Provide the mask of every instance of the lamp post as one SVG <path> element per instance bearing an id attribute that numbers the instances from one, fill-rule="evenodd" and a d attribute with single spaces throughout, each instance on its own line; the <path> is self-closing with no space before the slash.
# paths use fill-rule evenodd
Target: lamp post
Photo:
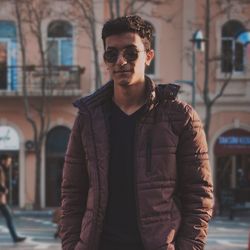
<path id="1" fill-rule="evenodd" d="M 182 83 L 190 85 L 192 88 L 192 105 L 195 109 L 196 101 L 196 51 L 204 51 L 204 47 L 206 39 L 203 38 L 203 34 L 201 30 L 197 30 L 193 35 L 191 40 L 190 40 L 192 43 L 192 80 L 177 80 L 174 82 L 178 83 Z"/>

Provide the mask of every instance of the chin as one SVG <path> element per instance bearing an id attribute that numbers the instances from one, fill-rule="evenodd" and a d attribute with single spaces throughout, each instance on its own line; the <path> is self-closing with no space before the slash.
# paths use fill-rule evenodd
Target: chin
<path id="1" fill-rule="evenodd" d="M 123 79 L 125 80 L 121 80 L 117 82 L 117 85 L 124 86 L 129 86 L 130 85 L 130 81 L 127 79 Z"/>
<path id="2" fill-rule="evenodd" d="M 129 77 L 123 77 L 125 78 L 115 79 L 114 78 L 114 82 L 116 85 L 123 86 L 127 86 L 131 84 L 131 80 L 133 80 Z"/>

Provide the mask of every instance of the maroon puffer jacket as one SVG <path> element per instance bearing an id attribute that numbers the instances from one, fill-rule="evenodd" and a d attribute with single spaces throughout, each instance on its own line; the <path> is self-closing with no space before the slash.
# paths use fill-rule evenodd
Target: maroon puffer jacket
<path id="1" fill-rule="evenodd" d="M 175 99 L 179 86 L 169 84 L 164 86 L 155 87 L 148 77 L 146 83 L 148 91 L 148 107 L 137 125 L 135 143 L 135 188 L 139 229 L 145 250 L 194 250 L 203 249 L 207 234 L 208 221 L 211 217 L 213 201 L 212 188 L 212 182 L 205 137 L 201 122 L 195 111 L 188 105 Z M 74 123 L 65 159 L 62 188 L 62 209 L 61 226 L 62 248 L 66 250 L 98 250 L 99 239 L 102 231 L 103 223 L 108 197 L 109 137 L 108 123 L 111 98 L 113 94 L 113 82 L 110 82 L 92 95 L 78 100 L 75 105 L 79 108 L 79 113 Z"/>

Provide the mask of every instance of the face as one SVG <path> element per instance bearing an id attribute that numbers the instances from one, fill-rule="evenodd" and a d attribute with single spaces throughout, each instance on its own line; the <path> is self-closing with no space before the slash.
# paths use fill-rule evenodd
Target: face
<path id="1" fill-rule="evenodd" d="M 2 162 L 5 167 L 8 168 L 11 166 L 12 162 L 12 158 L 8 157 L 10 158 L 5 159 L 7 160 L 3 160 L 3 162 Z"/>
<path id="2" fill-rule="evenodd" d="M 116 54 L 118 59 L 111 62 L 104 57 L 105 63 L 111 76 L 114 81 L 114 85 L 125 86 L 144 82 L 145 66 L 149 65 L 154 55 L 153 50 L 146 52 L 144 45 L 141 38 L 138 34 L 129 32 L 127 33 L 123 33 L 118 35 L 114 35 L 107 37 L 105 41 L 106 45 L 105 51 L 113 51 L 115 56 Z M 137 52 L 137 56 L 134 56 L 133 50 Z"/>

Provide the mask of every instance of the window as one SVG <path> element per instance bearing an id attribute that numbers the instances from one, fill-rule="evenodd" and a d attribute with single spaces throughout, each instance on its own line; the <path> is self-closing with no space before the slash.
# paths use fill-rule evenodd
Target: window
<path id="1" fill-rule="evenodd" d="M 16 36 L 16 27 L 14 22 L 10 21 L 0 21 L 0 90 L 16 90 L 17 86 L 17 69 L 16 64 L 17 66 Z"/>
<path id="2" fill-rule="evenodd" d="M 150 64 L 146 69 L 145 73 L 147 74 L 154 75 L 155 73 L 155 59 L 154 57 Z M 151 49 L 155 50 L 156 36 L 154 27 L 151 23 L 147 22 L 153 27 L 153 36 L 152 38 Z"/>
<path id="3" fill-rule="evenodd" d="M 244 27 L 239 21 L 235 20 L 231 20 L 229 21 L 223 25 L 222 30 L 222 37 L 221 52 L 222 56 L 221 71 L 225 73 L 236 72 L 243 72 L 244 70 L 244 49 L 242 44 L 236 43 L 235 38 L 240 32 L 244 30 Z"/>
<path id="4" fill-rule="evenodd" d="M 64 65 L 69 66 L 73 64 L 73 28 L 71 24 L 69 22 L 65 21 L 54 21 L 49 24 L 48 29 L 48 39 L 47 43 L 48 49 L 48 64 L 51 65 Z"/>

